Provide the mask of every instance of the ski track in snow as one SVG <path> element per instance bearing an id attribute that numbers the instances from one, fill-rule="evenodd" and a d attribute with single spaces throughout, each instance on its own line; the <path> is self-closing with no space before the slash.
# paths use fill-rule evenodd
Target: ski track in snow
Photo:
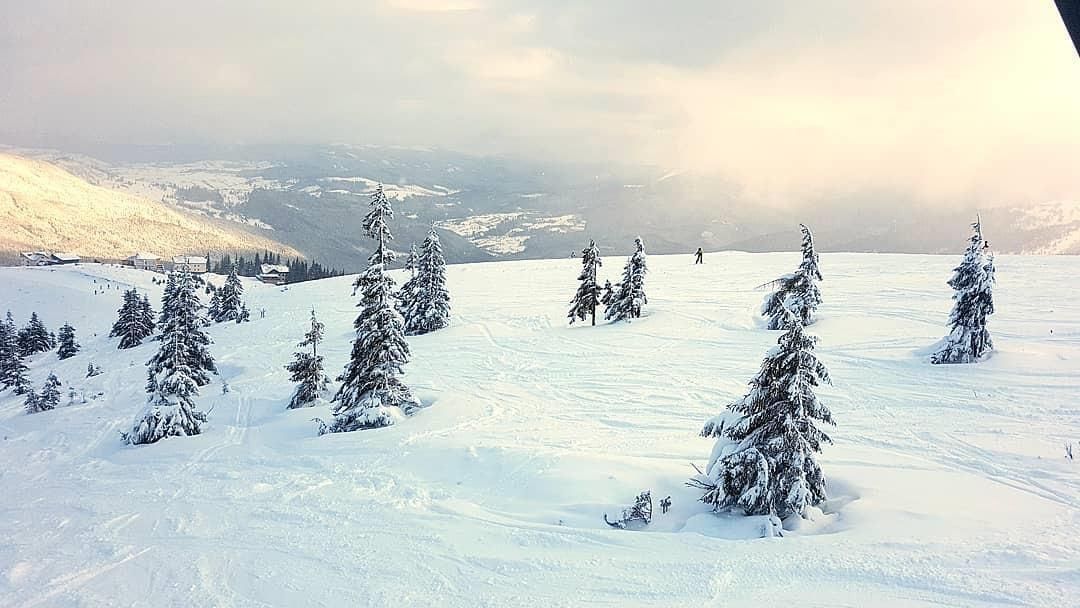
<path id="1" fill-rule="evenodd" d="M 292 388 L 285 369 L 313 306 L 327 326 L 327 371 L 336 377 L 348 355 L 356 310 L 349 277 L 278 288 L 245 280 L 252 323 L 213 325 L 211 349 L 221 372 L 197 400 L 211 415 L 202 435 L 134 448 L 119 444 L 144 399 L 145 365 L 156 343 L 121 352 L 106 337 L 126 286 L 147 290 L 157 308 L 161 291 L 148 272 L 94 264 L 62 268 L 0 268 L 0 314 L 9 307 L 21 326 L 35 309 L 51 330 L 71 321 L 84 350 L 68 361 L 38 354 L 29 365 L 36 389 L 51 370 L 88 400 L 33 416 L 23 415 L 21 398 L 0 392 L 0 606 L 760 606 L 1063 606 L 1080 592 L 1080 464 L 1065 460 L 1063 443 L 1080 441 L 1080 300 L 1062 296 L 1061 279 L 1080 271 L 1080 258 L 1000 256 L 992 332 L 998 349 L 988 361 L 972 366 L 930 366 L 926 349 L 942 336 L 951 294 L 945 282 L 959 257 L 847 254 L 822 255 L 824 303 L 812 331 L 835 384 L 818 392 L 839 423 L 821 460 L 831 490 L 824 515 L 779 539 L 760 539 L 761 519 L 713 515 L 683 483 L 708 457 L 713 442 L 696 436 L 703 422 L 743 392 L 778 333 L 761 330 L 755 313 L 764 294 L 753 287 L 796 266 L 798 254 L 709 254 L 704 266 L 692 266 L 690 256 L 650 256 L 646 316 L 629 324 L 565 325 L 580 260 L 557 260 L 451 266 L 448 271 L 455 315 L 451 328 L 409 340 L 413 356 L 405 380 L 429 407 L 389 429 L 318 437 L 312 418 L 330 419 L 329 406 L 286 411 Z M 613 531 L 600 518 L 618 513 L 643 488 L 674 502 L 645 532 Z M 600 279 L 617 279 L 625 257 L 608 256 Z M 105 372 L 85 379 L 91 360 Z"/>

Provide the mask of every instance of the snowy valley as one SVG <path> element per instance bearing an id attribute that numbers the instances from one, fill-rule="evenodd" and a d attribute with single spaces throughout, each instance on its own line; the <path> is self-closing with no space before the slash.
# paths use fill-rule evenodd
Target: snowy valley
<path id="1" fill-rule="evenodd" d="M 781 332 L 764 330 L 758 312 L 764 293 L 754 288 L 794 267 L 799 254 L 722 253 L 693 266 L 690 256 L 650 256 L 645 314 L 629 323 L 567 326 L 566 315 L 581 260 L 535 260 L 452 265 L 447 268 L 454 317 L 450 328 L 407 339 L 413 355 L 403 377 L 427 408 L 389 428 L 320 436 L 313 418 L 330 419 L 329 407 L 286 410 L 293 386 L 285 370 L 314 306 L 327 330 L 321 350 L 332 378 L 347 362 L 357 309 L 350 276 L 281 287 L 244 280 L 251 322 L 208 327 L 219 372 L 196 400 L 209 417 L 201 435 L 133 447 L 119 441 L 144 403 L 145 364 L 158 347 L 153 341 L 125 351 L 107 337 L 125 289 L 132 286 L 160 301 L 159 274 L 113 265 L 0 269 L 0 313 L 10 309 L 20 326 L 36 311 L 49 330 L 72 324 L 83 349 L 61 362 L 54 351 L 31 356 L 29 376 L 35 389 L 54 371 L 62 383 L 63 408 L 27 416 L 20 397 L 0 391 L 0 605 L 7 606 L 720 606 L 1063 606 L 1080 592 L 1080 464 L 1066 458 L 1065 444 L 1080 450 L 1080 301 L 1061 295 L 1061 281 L 1080 272 L 1079 258 L 998 255 L 992 356 L 975 365 L 929 365 L 929 348 L 943 336 L 952 292 L 945 284 L 959 256 L 829 253 L 821 255 L 823 303 L 809 332 L 820 337 L 817 353 L 835 382 L 817 391 L 838 422 L 819 460 L 829 488 L 821 513 L 777 538 L 763 538 L 765 518 L 714 514 L 686 482 L 707 461 L 714 441 L 697 436 L 703 423 L 741 395 Z M 615 530 L 603 523 L 647 489 L 673 503 L 643 531 Z M 628 251 L 604 252 L 600 278 L 615 280 Z M 408 271 L 391 272 L 400 286 Z M 86 378 L 91 362 L 103 373 Z"/>

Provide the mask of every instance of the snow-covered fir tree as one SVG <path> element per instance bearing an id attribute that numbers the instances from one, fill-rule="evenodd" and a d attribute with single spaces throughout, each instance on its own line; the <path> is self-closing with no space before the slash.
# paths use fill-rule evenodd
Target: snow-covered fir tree
<path id="1" fill-rule="evenodd" d="M 410 247 L 410 251 L 405 263 L 404 268 L 411 271 L 411 277 L 415 277 L 416 275 L 417 264 L 419 259 L 417 248 L 414 242 Z"/>
<path id="2" fill-rule="evenodd" d="M 221 314 L 221 296 L 219 290 L 215 289 L 210 289 L 210 297 L 211 295 L 207 309 L 207 317 L 212 320 L 218 318 Z M 209 282 L 207 287 L 210 287 Z"/>
<path id="3" fill-rule="evenodd" d="M 59 406 L 60 400 L 60 382 L 54 373 L 50 373 L 40 394 L 36 393 L 32 390 L 28 391 L 24 404 L 25 409 L 28 414 L 32 414 L 46 411 L 54 409 Z"/>
<path id="4" fill-rule="evenodd" d="M 611 306 L 615 296 L 615 288 L 609 280 L 606 280 L 600 298 L 600 302 L 606 309 Z"/>
<path id="5" fill-rule="evenodd" d="M 131 444 L 153 443 L 166 437 L 198 435 L 207 416 L 196 407 L 194 399 L 199 393 L 199 386 L 209 382 L 206 365 L 208 360 L 212 367 L 213 362 L 205 348 L 209 341 L 202 332 L 202 320 L 199 314 L 200 307 L 195 283 L 187 273 L 180 273 L 170 277 L 171 288 L 167 300 L 162 303 L 161 336 L 159 351 L 148 361 L 147 401 L 136 419 L 131 432 L 123 435 L 124 442 Z"/>
<path id="6" fill-rule="evenodd" d="M 625 265 L 621 281 L 616 285 L 605 311 L 605 319 L 613 321 L 627 320 L 640 317 L 642 306 L 648 303 L 644 288 L 644 281 L 647 270 L 646 263 L 646 257 L 642 239 L 638 236 L 635 240 L 635 251 Z"/>
<path id="7" fill-rule="evenodd" d="M 954 303 L 948 322 L 950 333 L 942 342 L 938 350 L 932 355 L 931 360 L 934 364 L 970 363 L 977 361 L 993 349 L 992 339 L 986 326 L 988 316 L 994 313 L 994 307 L 992 291 L 995 275 L 993 255 L 988 253 L 989 246 L 982 237 L 981 221 L 977 220 L 972 226 L 973 233 L 961 264 L 954 269 L 954 273 L 948 283 L 955 291 L 953 297 Z"/>
<path id="8" fill-rule="evenodd" d="M 66 322 L 59 331 L 58 336 L 58 343 L 57 354 L 59 359 L 63 360 L 71 357 L 78 353 L 80 346 L 76 341 L 74 328 Z"/>
<path id="9" fill-rule="evenodd" d="M 27 368 L 20 353 L 18 342 L 18 331 L 10 311 L 8 311 L 5 319 L 0 325 L 0 383 L 5 389 L 11 387 L 15 395 L 20 395 L 32 392 L 30 382 L 27 376 Z"/>
<path id="10" fill-rule="evenodd" d="M 395 259 L 395 253 L 388 248 L 388 242 L 394 239 L 388 225 L 389 220 L 393 219 L 393 210 L 389 200 L 385 194 L 381 182 L 372 195 L 369 204 L 370 208 L 363 220 L 362 225 L 365 234 L 377 242 L 376 248 L 368 259 L 369 266 L 380 265 L 385 270 L 387 265 Z M 367 273 L 360 273 L 353 285 L 353 293 L 362 292 L 365 285 L 363 281 Z"/>
<path id="11" fill-rule="evenodd" d="M 39 397 L 38 404 L 41 411 L 54 409 L 59 406 L 61 398 L 61 390 L 60 392 L 61 383 L 54 373 L 50 373 L 46 380 Z"/>
<path id="12" fill-rule="evenodd" d="M 155 316 L 156 314 L 152 307 L 148 296 L 144 294 L 140 303 L 139 310 L 140 316 L 142 321 L 142 325 L 145 329 L 147 337 L 153 335 L 156 325 Z"/>
<path id="13" fill-rule="evenodd" d="M 239 313 L 234 321 L 238 324 L 250 321 L 250 313 L 248 309 L 244 303 L 242 303 Z"/>
<path id="14" fill-rule="evenodd" d="M 129 289 L 124 292 L 123 303 L 118 312 L 118 317 L 111 330 L 109 337 L 120 337 L 118 348 L 127 349 L 140 345 L 144 339 L 152 335 L 154 326 L 152 310 L 146 311 L 149 306 L 149 301 L 145 299 L 140 300 L 136 289 Z"/>
<path id="15" fill-rule="evenodd" d="M 597 270 L 602 264 L 599 253 L 594 241 L 590 241 L 589 245 L 582 250 L 582 269 L 578 277 L 580 283 L 577 291 L 571 302 L 571 307 L 568 313 L 569 321 L 571 325 L 577 320 L 591 319 L 591 324 L 596 325 L 596 309 L 601 302 L 602 293 L 601 288 L 597 282 Z"/>
<path id="16" fill-rule="evenodd" d="M 290 379 L 294 382 L 298 383 L 288 405 L 289 410 L 313 405 L 328 389 L 329 379 L 323 369 L 323 357 L 317 353 L 318 344 L 322 342 L 324 333 L 324 324 L 318 321 L 314 309 L 311 313 L 311 325 L 303 340 L 297 345 L 302 348 L 310 346 L 311 352 L 294 352 L 294 360 L 285 367 L 291 374 Z"/>
<path id="17" fill-rule="evenodd" d="M 19 352 L 17 342 L 17 330 L 9 310 L 5 320 L 0 323 L 0 388 L 6 389 L 14 384 L 14 371 L 19 360 Z"/>
<path id="18" fill-rule="evenodd" d="M 830 410 L 818 400 L 814 390 L 822 383 L 830 383 L 827 370 L 814 353 L 816 338 L 807 334 L 796 316 L 789 312 L 788 329 L 766 356 L 757 375 L 750 381 L 750 390 L 744 397 L 728 406 L 728 410 L 706 423 L 701 435 L 718 438 L 705 472 L 690 483 L 705 490 L 702 500 L 718 509 L 738 508 L 748 515 L 774 515 L 782 519 L 792 515 L 804 516 L 806 507 L 819 504 L 826 498 L 826 482 L 814 456 L 832 439 L 818 428 L 817 423 L 834 424 Z"/>
<path id="19" fill-rule="evenodd" d="M 188 273 L 173 273 L 168 276 L 159 323 L 163 338 L 167 328 L 181 327 L 188 333 L 183 343 L 186 350 L 185 363 L 188 369 L 188 374 L 200 387 L 209 384 L 210 380 L 209 374 L 217 372 L 213 359 L 206 347 L 212 342 L 203 330 L 205 323 L 194 277 Z M 154 366 L 157 355 L 147 364 Z"/>
<path id="20" fill-rule="evenodd" d="M 446 284 L 445 261 L 439 236 L 433 226 L 421 245 L 415 267 L 415 274 L 403 287 L 399 294 L 400 299 L 399 308 L 404 320 L 404 330 L 406 335 L 421 335 L 447 327 L 450 320 L 450 296 Z"/>
<path id="21" fill-rule="evenodd" d="M 21 356 L 27 356 L 42 352 L 46 352 L 53 349 L 56 345 L 54 337 L 45 327 L 38 316 L 36 312 L 33 312 L 28 325 L 18 332 L 17 342 L 18 350 Z"/>
<path id="22" fill-rule="evenodd" d="M 802 253 L 802 260 L 797 270 L 793 273 L 782 276 L 771 283 L 776 289 L 763 301 L 762 314 L 767 320 L 767 329 L 778 330 L 788 329 L 788 316 L 785 311 L 791 311 L 803 326 L 813 323 L 816 310 L 821 301 L 820 289 L 816 283 L 823 279 L 819 269 L 819 257 L 815 250 L 813 236 L 807 225 L 799 224 L 802 235 L 801 249 Z"/>
<path id="23" fill-rule="evenodd" d="M 385 220 L 393 214 L 380 186 L 372 200 L 372 210 L 365 219 L 365 230 L 378 244 L 368 269 L 359 276 L 354 286 L 361 290 L 360 313 L 354 323 L 356 334 L 349 361 L 338 380 L 342 383 L 334 398 L 334 419 L 330 425 L 323 425 L 319 432 L 345 432 L 391 425 L 401 413 L 407 415 L 422 407 L 399 377 L 409 357 L 409 349 L 404 337 L 404 321 L 393 305 L 394 281 L 384 273 L 384 263 L 392 256 L 385 243 L 391 236 Z"/>
<path id="24" fill-rule="evenodd" d="M 242 300 L 243 292 L 243 286 L 237 274 L 237 268 L 233 266 L 223 286 L 219 289 L 215 290 L 214 295 L 217 299 L 216 311 L 211 304 L 210 318 L 215 322 L 222 322 L 242 320 L 242 314 L 245 306 Z"/>

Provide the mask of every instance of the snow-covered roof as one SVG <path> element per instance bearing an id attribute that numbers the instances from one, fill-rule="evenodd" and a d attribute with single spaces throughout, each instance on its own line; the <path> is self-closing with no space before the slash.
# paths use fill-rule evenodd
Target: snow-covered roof
<path id="1" fill-rule="evenodd" d="M 67 253 L 55 253 L 51 256 L 57 260 L 68 261 L 76 261 L 80 260 L 80 256 L 75 254 Z"/>
<path id="2" fill-rule="evenodd" d="M 20 254 L 25 258 L 32 260 L 37 260 L 44 259 L 50 257 L 49 253 L 42 251 L 36 251 L 32 252 L 24 252 Z"/>
<path id="3" fill-rule="evenodd" d="M 176 256 L 171 259 L 174 264 L 207 264 L 207 258 L 202 256 Z"/>
<path id="4" fill-rule="evenodd" d="M 289 267 L 286 265 L 261 264 L 260 269 L 262 274 L 284 274 L 289 272 Z"/>
<path id="5" fill-rule="evenodd" d="M 146 260 L 148 261 L 161 259 L 155 255 L 154 254 L 139 252 L 126 259 L 131 260 Z"/>

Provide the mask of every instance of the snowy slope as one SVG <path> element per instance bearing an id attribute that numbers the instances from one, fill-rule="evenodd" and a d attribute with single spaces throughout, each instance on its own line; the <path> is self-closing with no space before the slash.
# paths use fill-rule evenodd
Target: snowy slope
<path id="1" fill-rule="evenodd" d="M 41 250 L 77 253 L 87 258 L 121 259 L 139 251 L 153 252 L 163 257 L 209 251 L 266 250 L 279 252 L 285 257 L 299 255 L 297 251 L 268 238 L 240 231 L 231 226 L 220 225 L 151 200 L 94 185 L 51 163 L 0 153 L 0 253 Z"/>
<path id="2" fill-rule="evenodd" d="M 85 349 L 67 362 L 40 354 L 30 367 L 37 387 L 51 370 L 88 397 L 87 402 L 28 417 L 8 392 L 0 400 L 0 606 L 1046 606 L 1067 606 L 1080 590 L 1080 464 L 1064 459 L 1063 443 L 1080 441 L 1080 299 L 1059 281 L 1080 271 L 1078 257 L 998 257 L 998 312 L 990 325 L 999 350 L 988 362 L 972 366 L 929 366 L 923 349 L 943 335 L 953 257 L 825 253 L 820 354 L 837 384 L 820 392 L 839 424 L 821 461 L 832 493 L 824 517 L 781 539 L 759 539 L 760 520 L 711 515 L 684 482 L 707 458 L 712 442 L 695 436 L 702 422 L 742 392 L 777 333 L 757 329 L 754 312 L 763 294 L 753 287 L 795 266 L 798 254 L 721 254 L 695 267 L 688 256 L 649 258 L 647 317 L 621 326 L 566 327 L 565 314 L 579 265 L 574 259 L 451 266 L 449 273 L 455 316 L 452 328 L 410 340 L 414 355 L 405 379 L 431 407 L 389 429 L 316 438 L 313 416 L 327 416 L 327 409 L 284 411 L 291 388 L 283 369 L 314 305 L 328 326 L 327 367 L 334 375 L 346 361 L 355 310 L 348 277 L 281 288 L 246 283 L 253 323 L 210 328 L 221 375 L 198 400 L 211 414 L 204 435 L 133 448 L 118 442 L 143 399 L 144 366 L 154 345 L 121 352 L 105 338 L 127 284 L 154 291 L 150 273 L 115 267 L 1 268 L 0 310 L 10 307 L 21 325 L 34 309 L 51 329 L 70 321 Z M 671 495 L 674 509 L 640 533 L 609 529 L 602 521 L 649 487 L 656 498 Z M 624 259 L 608 256 L 601 277 L 616 278 Z M 83 378 L 89 360 L 106 368 L 102 376 Z"/>

